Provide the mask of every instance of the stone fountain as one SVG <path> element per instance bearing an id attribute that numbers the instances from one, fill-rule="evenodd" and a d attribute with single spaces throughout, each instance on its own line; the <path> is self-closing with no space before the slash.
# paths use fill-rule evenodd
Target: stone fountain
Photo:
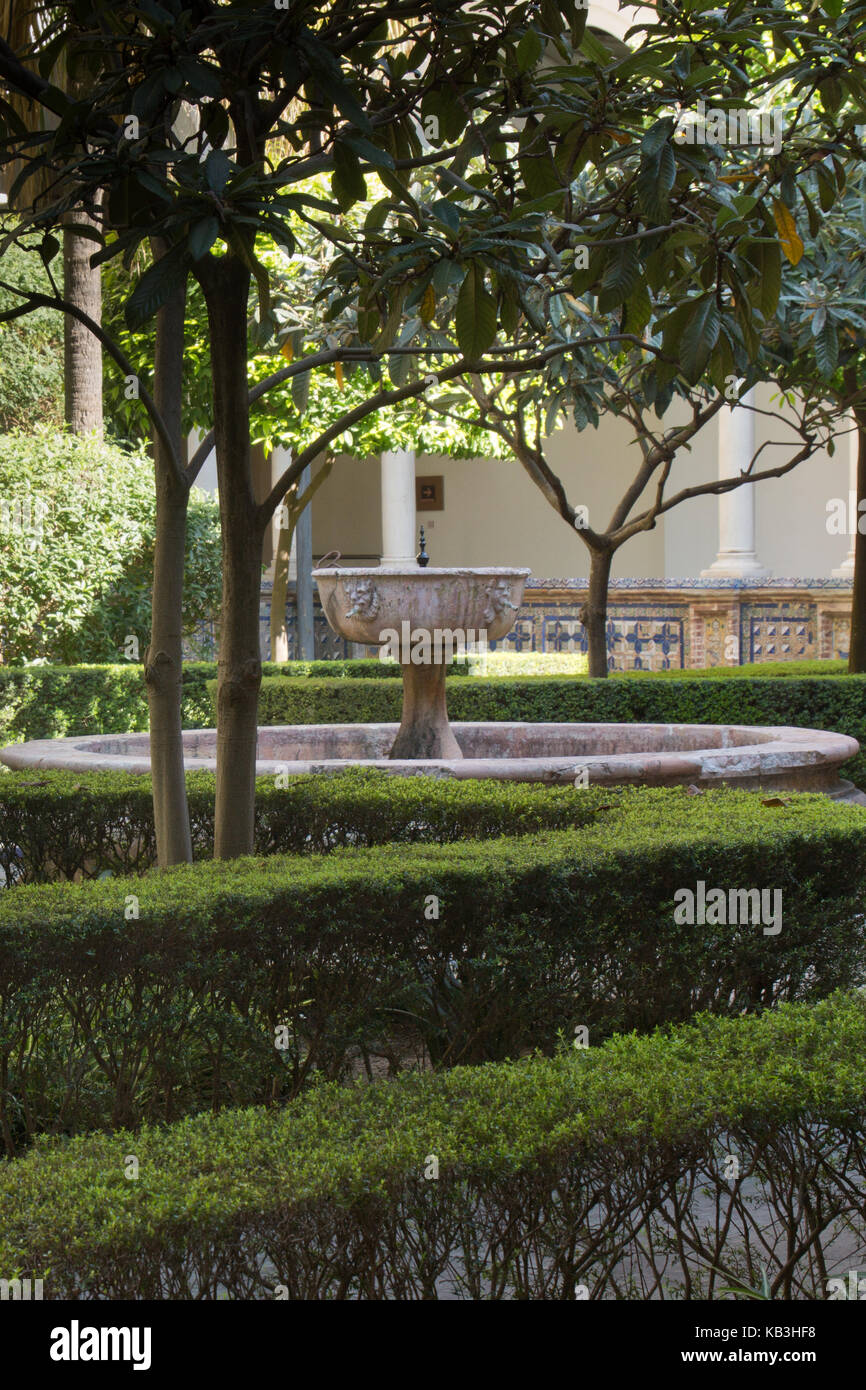
<path id="1" fill-rule="evenodd" d="M 508 568 L 427 568 L 423 539 L 419 565 L 400 568 L 357 568 L 325 564 L 313 572 L 330 627 L 350 641 L 379 648 L 382 655 L 400 661 L 403 677 L 402 721 L 397 724 L 325 724 L 259 728 L 257 748 L 257 773 L 302 774 L 334 772 L 352 766 L 374 767 L 393 774 L 542 782 L 554 785 L 730 786 L 767 792 L 811 791 L 863 803 L 866 797 L 839 777 L 839 766 L 858 752 L 858 742 L 842 734 L 798 728 L 698 725 L 582 723 L 449 722 L 446 703 L 445 667 L 457 652 L 503 639 L 515 624 L 529 570 Z M 126 733 L 43 740 L 8 746 L 0 757 L 11 768 L 58 767 L 79 771 L 114 769 L 144 774 L 150 770 L 149 735 Z M 216 767 L 216 730 L 202 729 L 183 733 L 185 766 L 189 769 Z"/>
<path id="2" fill-rule="evenodd" d="M 447 717 L 445 677 L 447 665 L 459 650 L 485 649 L 487 642 L 501 639 L 511 630 L 516 619 L 529 570 L 497 568 L 438 569 L 415 567 L 410 569 L 320 568 L 313 572 L 326 618 L 334 631 L 353 642 L 381 648 L 383 656 L 394 656 L 401 662 L 403 682 L 402 720 L 389 755 L 391 759 L 460 759 L 464 756 Z"/>

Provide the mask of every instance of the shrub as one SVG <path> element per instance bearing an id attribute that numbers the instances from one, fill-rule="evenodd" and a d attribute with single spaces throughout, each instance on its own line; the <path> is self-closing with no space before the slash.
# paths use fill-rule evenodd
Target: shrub
<path id="1" fill-rule="evenodd" d="M 585 1024 L 594 1044 L 613 1032 L 687 1019 L 700 1010 L 737 1015 L 789 999 L 813 999 L 862 981 L 865 962 L 862 884 L 866 868 L 866 812 L 819 797 L 799 796 L 776 808 L 747 793 L 721 790 L 694 797 L 673 789 L 585 790 L 596 819 L 579 829 L 497 840 L 340 850 L 323 857 L 272 857 L 186 866 L 145 879 L 24 887 L 0 895 L 0 1132 L 11 1151 L 41 1130 L 67 1131 L 175 1117 L 187 1111 L 295 1094 L 312 1076 L 341 1077 L 357 1065 L 399 1068 L 416 1056 L 441 1064 L 503 1059 L 529 1049 L 553 1050 L 559 1035 Z M 754 925 L 681 925 L 674 918 L 675 893 L 702 880 L 711 887 L 777 889 L 783 893 L 783 925 L 775 936 Z M 276 1028 L 286 1028 L 279 1051 L 274 1046 Z"/>
<path id="2" fill-rule="evenodd" d="M 155 498 L 152 463 L 144 456 L 91 437 L 41 428 L 29 434 L 14 432 L 0 436 L 0 528 L 4 533 L 0 558 L 0 656 L 5 664 L 37 659 L 63 663 L 117 660 L 128 636 L 136 637 L 142 657 L 148 642 L 155 517 Z M 196 489 L 191 498 L 188 518 L 185 616 L 190 632 L 216 610 L 220 591 L 219 511 L 215 502 Z"/>
<path id="3" fill-rule="evenodd" d="M 771 1298 L 825 1298 L 831 1276 L 845 1273 L 866 1233 L 861 1193 L 866 1182 L 866 1074 L 857 1063 L 866 1049 L 866 1011 L 862 998 L 840 996 L 812 1008 L 790 1005 L 751 1019 L 701 1018 L 666 1035 L 621 1037 L 578 1054 L 404 1077 L 368 1086 L 321 1085 L 287 1108 L 245 1109 L 187 1119 L 170 1127 L 41 1143 L 25 1158 L 0 1166 L 0 1275 L 43 1278 L 48 1299 L 287 1298 L 299 1299 L 576 1298 L 654 1297 L 719 1298 L 738 1286 L 746 1297 L 766 1279 Z M 738 1157 L 740 1175 L 732 1181 L 726 1155 Z M 137 1181 L 127 1177 L 129 1155 L 138 1159 Z"/>
<path id="4" fill-rule="evenodd" d="M 15 429 L 27 429 L 47 422 L 59 427 L 62 423 L 64 411 L 63 350 L 63 318 L 57 312 L 47 308 L 41 308 L 3 324 L 3 350 L 0 356 L 0 435 Z M 51 285 L 37 250 L 29 251 L 10 243 L 3 250 L 3 280 L 26 291 L 51 294 Z M 21 306 L 21 298 L 0 287 L 0 313 Z"/>
<path id="5" fill-rule="evenodd" d="M 60 666 L 40 665 L 17 667 L 0 665 L 0 743 L 100 732 L 142 732 L 147 730 L 147 705 L 141 665 L 129 662 L 122 664 Z M 284 675 L 334 679 L 382 679 L 401 675 L 397 663 L 382 663 L 374 659 L 263 663 L 264 676 Z M 183 670 L 183 724 L 187 729 L 214 725 L 213 688 L 217 673 L 216 662 L 185 662 Z M 465 674 L 465 667 L 453 666 L 453 674 Z"/>
<path id="6" fill-rule="evenodd" d="M 328 777 L 292 776 L 278 787 L 273 776 L 258 778 L 256 795 L 255 848 L 257 853 L 326 853 L 340 846 L 362 847 L 392 842 L 447 842 L 472 837 L 484 838 L 583 825 L 594 817 L 599 795 L 586 796 L 572 788 L 491 781 L 391 777 L 374 769 L 357 768 Z M 142 874 L 156 863 L 151 778 L 119 772 L 79 773 L 41 769 L 11 773 L 0 779 L 0 867 L 10 885 L 78 878 L 95 879 L 110 874 Z M 214 841 L 214 774 L 196 771 L 187 777 L 194 858 L 211 859 Z"/>

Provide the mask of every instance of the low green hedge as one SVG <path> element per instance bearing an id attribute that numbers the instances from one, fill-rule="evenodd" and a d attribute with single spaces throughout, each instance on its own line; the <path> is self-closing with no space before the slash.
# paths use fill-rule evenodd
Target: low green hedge
<path id="1" fill-rule="evenodd" d="M 598 789 L 550 788 L 537 784 L 430 778 L 396 778 L 375 769 L 357 768 L 329 776 L 290 776 L 279 787 L 273 774 L 256 780 L 255 853 L 325 853 L 342 846 L 364 847 L 391 842 L 447 842 L 473 837 L 480 839 L 588 824 L 605 797 Z M 40 769 L 11 772 L 0 780 L 0 867 L 8 885 L 144 873 L 156 863 L 151 778 L 122 772 L 79 773 Z M 186 777 L 195 859 L 211 859 L 214 845 L 214 774 L 199 771 Z"/>
<path id="2" fill-rule="evenodd" d="M 138 732 L 147 730 L 147 706 L 140 665 L 132 663 L 120 665 L 0 667 L 0 743 L 99 732 Z M 263 663 L 262 723 L 363 722 L 389 721 L 399 717 L 399 691 L 391 681 L 401 673 L 398 664 L 364 660 Z M 584 713 L 579 717 L 603 719 L 610 700 L 629 701 L 627 697 L 591 693 L 612 686 L 709 680 L 786 679 L 786 683 L 827 676 L 845 676 L 844 663 L 831 661 L 782 663 L 699 670 L 616 674 L 606 682 L 589 681 L 586 677 L 504 677 L 471 679 L 465 662 L 452 665 L 450 677 L 467 680 L 466 703 L 454 717 L 472 719 L 477 702 L 469 693 L 470 687 L 499 686 L 509 714 L 487 716 L 527 719 L 578 717 L 557 714 L 567 690 L 574 687 L 588 693 L 576 697 L 583 712 L 599 706 L 600 714 Z M 188 728 L 213 726 L 216 663 L 194 662 L 184 665 L 183 723 Z M 360 715 L 352 715 L 358 693 L 341 684 L 345 678 L 371 681 L 362 698 Z M 340 683 L 332 702 L 327 693 L 334 679 Z M 294 681 L 289 687 L 270 686 L 272 679 Z M 384 697 L 379 697 L 378 682 L 389 680 Z M 548 697 L 539 693 L 541 685 L 552 684 Z M 535 713 L 541 700 L 545 713 Z"/>
<path id="3" fill-rule="evenodd" d="M 549 1050 L 581 1024 L 594 1044 L 610 1033 L 688 1018 L 701 1009 L 736 1015 L 788 999 L 812 999 L 861 982 L 866 966 L 862 886 L 866 872 L 866 811 L 813 796 L 798 796 L 778 807 L 747 793 L 721 790 L 694 797 L 670 788 L 606 792 L 592 822 L 577 830 L 444 845 L 393 845 L 307 857 L 276 857 L 186 866 L 144 879 L 28 886 L 0 895 L 0 1132 L 10 1153 L 45 1128 L 63 1132 L 176 1117 L 191 1110 L 292 1095 L 317 1073 L 338 1078 L 361 1066 L 399 1069 L 413 1059 L 443 1064 L 503 1059 L 533 1048 Z M 758 888 L 782 893 L 782 924 L 775 935 L 756 925 L 685 925 L 674 920 L 675 894 L 700 882 L 722 890 Z"/>
<path id="4" fill-rule="evenodd" d="M 141 665 L 132 662 L 119 665 L 103 665 L 0 667 L 0 745 L 19 741 L 100 732 L 138 732 L 148 730 L 148 712 Z M 400 666 L 369 659 L 364 660 L 262 663 L 265 676 L 290 675 L 296 678 L 386 678 L 400 675 Z M 188 728 L 213 726 L 213 698 L 208 685 L 216 679 L 217 667 L 213 662 L 187 662 L 183 668 L 183 724 Z"/>
<path id="5" fill-rule="evenodd" d="M 0 1277 L 43 1278 L 45 1299 L 190 1299 L 194 1298 L 427 1299 L 454 1295 L 478 1300 L 673 1297 L 700 1299 L 759 1295 L 763 1284 L 774 1299 L 826 1298 L 834 1275 L 843 1279 L 864 1241 L 866 1008 L 861 997 L 840 996 L 812 1008 L 790 1005 L 752 1019 L 699 1018 L 665 1036 L 621 1037 L 579 1053 L 351 1087 L 322 1085 L 288 1107 L 200 1115 L 169 1127 L 40 1143 L 24 1158 L 0 1166 Z"/>
<path id="6" fill-rule="evenodd" d="M 842 773 L 866 788 L 866 676 L 805 677 L 745 676 L 738 679 L 703 678 L 678 672 L 637 674 L 600 680 L 540 677 L 448 680 L 448 711 L 453 721 L 713 723 L 801 726 L 845 733 L 861 741 L 865 752 L 844 766 Z M 394 722 L 400 719 L 401 689 L 389 680 L 370 680 L 364 683 L 296 679 L 280 676 L 263 679 L 258 717 L 262 725 L 371 722 Z"/>

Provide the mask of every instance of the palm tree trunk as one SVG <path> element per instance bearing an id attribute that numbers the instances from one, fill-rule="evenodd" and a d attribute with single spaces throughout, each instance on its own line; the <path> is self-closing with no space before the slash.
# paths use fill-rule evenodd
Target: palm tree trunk
<path id="1" fill-rule="evenodd" d="M 102 371 L 102 349 L 98 340 L 84 324 L 67 314 L 64 318 L 64 353 L 65 419 L 75 434 L 97 432 L 101 437 L 103 430 Z M 92 239 L 77 234 L 74 227 L 94 225 L 93 220 L 83 211 L 77 210 L 69 216 L 63 235 L 64 296 L 67 300 L 85 312 L 97 323 L 101 323 L 102 308 L 101 267 L 91 268 L 90 257 L 97 248 Z"/>

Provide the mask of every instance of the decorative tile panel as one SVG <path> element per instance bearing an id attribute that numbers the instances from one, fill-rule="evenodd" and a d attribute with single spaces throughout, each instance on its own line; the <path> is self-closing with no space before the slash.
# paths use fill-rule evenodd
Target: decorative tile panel
<path id="1" fill-rule="evenodd" d="M 610 669 L 658 670 L 700 666 L 728 666 L 742 663 L 847 656 L 849 636 L 850 579 L 769 579 L 758 585 L 746 580 L 725 578 L 670 580 L 648 578 L 612 581 L 609 594 L 608 655 Z M 568 578 L 551 580 L 529 579 L 515 629 L 502 641 L 490 646 L 515 651 L 586 652 L 586 632 L 578 616 L 587 593 L 587 580 Z M 353 646 L 332 632 L 317 600 L 314 606 L 315 648 L 318 659 L 345 658 L 354 654 Z M 262 658 L 269 657 L 269 588 L 262 590 L 260 613 Z M 287 622 L 290 659 L 297 651 L 294 595 L 288 595 Z M 199 659 L 215 645 L 211 629 L 196 635 Z"/>

